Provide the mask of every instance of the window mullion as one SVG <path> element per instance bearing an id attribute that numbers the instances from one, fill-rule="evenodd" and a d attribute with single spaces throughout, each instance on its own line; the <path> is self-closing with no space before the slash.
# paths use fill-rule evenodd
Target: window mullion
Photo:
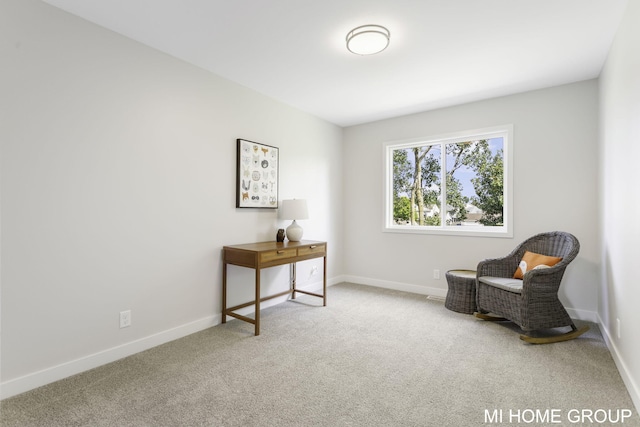
<path id="1" fill-rule="evenodd" d="M 441 202 L 440 215 L 440 228 L 444 228 L 446 225 L 446 191 L 447 193 L 446 174 L 447 167 L 446 160 L 446 145 L 443 141 L 441 144 L 440 142 L 441 152 L 441 169 L 440 173 L 441 187 L 440 204 Z"/>

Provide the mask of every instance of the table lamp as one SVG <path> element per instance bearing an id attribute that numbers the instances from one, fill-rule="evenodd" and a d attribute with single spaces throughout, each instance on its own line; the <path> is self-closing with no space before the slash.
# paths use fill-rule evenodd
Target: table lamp
<path id="1" fill-rule="evenodd" d="M 290 200 L 283 200 L 280 210 L 280 215 L 281 219 L 289 220 L 293 220 L 291 224 L 286 230 L 286 236 L 289 241 L 297 242 L 301 240 L 303 233 L 302 227 L 297 224 L 295 220 L 301 220 L 308 219 L 308 212 L 306 200 L 302 199 L 294 199 Z"/>

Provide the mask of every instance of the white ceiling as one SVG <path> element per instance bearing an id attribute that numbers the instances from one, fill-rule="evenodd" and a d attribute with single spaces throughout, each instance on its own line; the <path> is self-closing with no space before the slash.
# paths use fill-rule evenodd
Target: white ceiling
<path id="1" fill-rule="evenodd" d="M 43 0 L 51 4 L 152 47 L 341 126 L 345 126 L 483 99 L 594 78 L 599 75 L 628 0 Z M 346 51 L 345 40 L 347 32 L 363 23 L 385 25 L 391 32 L 390 46 L 377 56 L 358 56 Z"/>

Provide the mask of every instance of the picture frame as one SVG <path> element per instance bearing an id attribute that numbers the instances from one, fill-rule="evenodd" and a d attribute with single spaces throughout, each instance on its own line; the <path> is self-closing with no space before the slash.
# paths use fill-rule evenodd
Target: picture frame
<path id="1" fill-rule="evenodd" d="M 278 209 L 279 151 L 278 147 L 268 145 L 244 139 L 237 139 L 236 208 L 247 208 Z"/>

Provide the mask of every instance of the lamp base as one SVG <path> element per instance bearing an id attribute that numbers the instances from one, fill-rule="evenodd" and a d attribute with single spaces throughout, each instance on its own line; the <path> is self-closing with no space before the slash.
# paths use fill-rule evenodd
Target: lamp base
<path id="1" fill-rule="evenodd" d="M 292 223 L 286 230 L 286 236 L 289 241 L 297 242 L 301 240 L 303 235 L 303 228 L 297 224 L 295 220 L 294 219 Z"/>

